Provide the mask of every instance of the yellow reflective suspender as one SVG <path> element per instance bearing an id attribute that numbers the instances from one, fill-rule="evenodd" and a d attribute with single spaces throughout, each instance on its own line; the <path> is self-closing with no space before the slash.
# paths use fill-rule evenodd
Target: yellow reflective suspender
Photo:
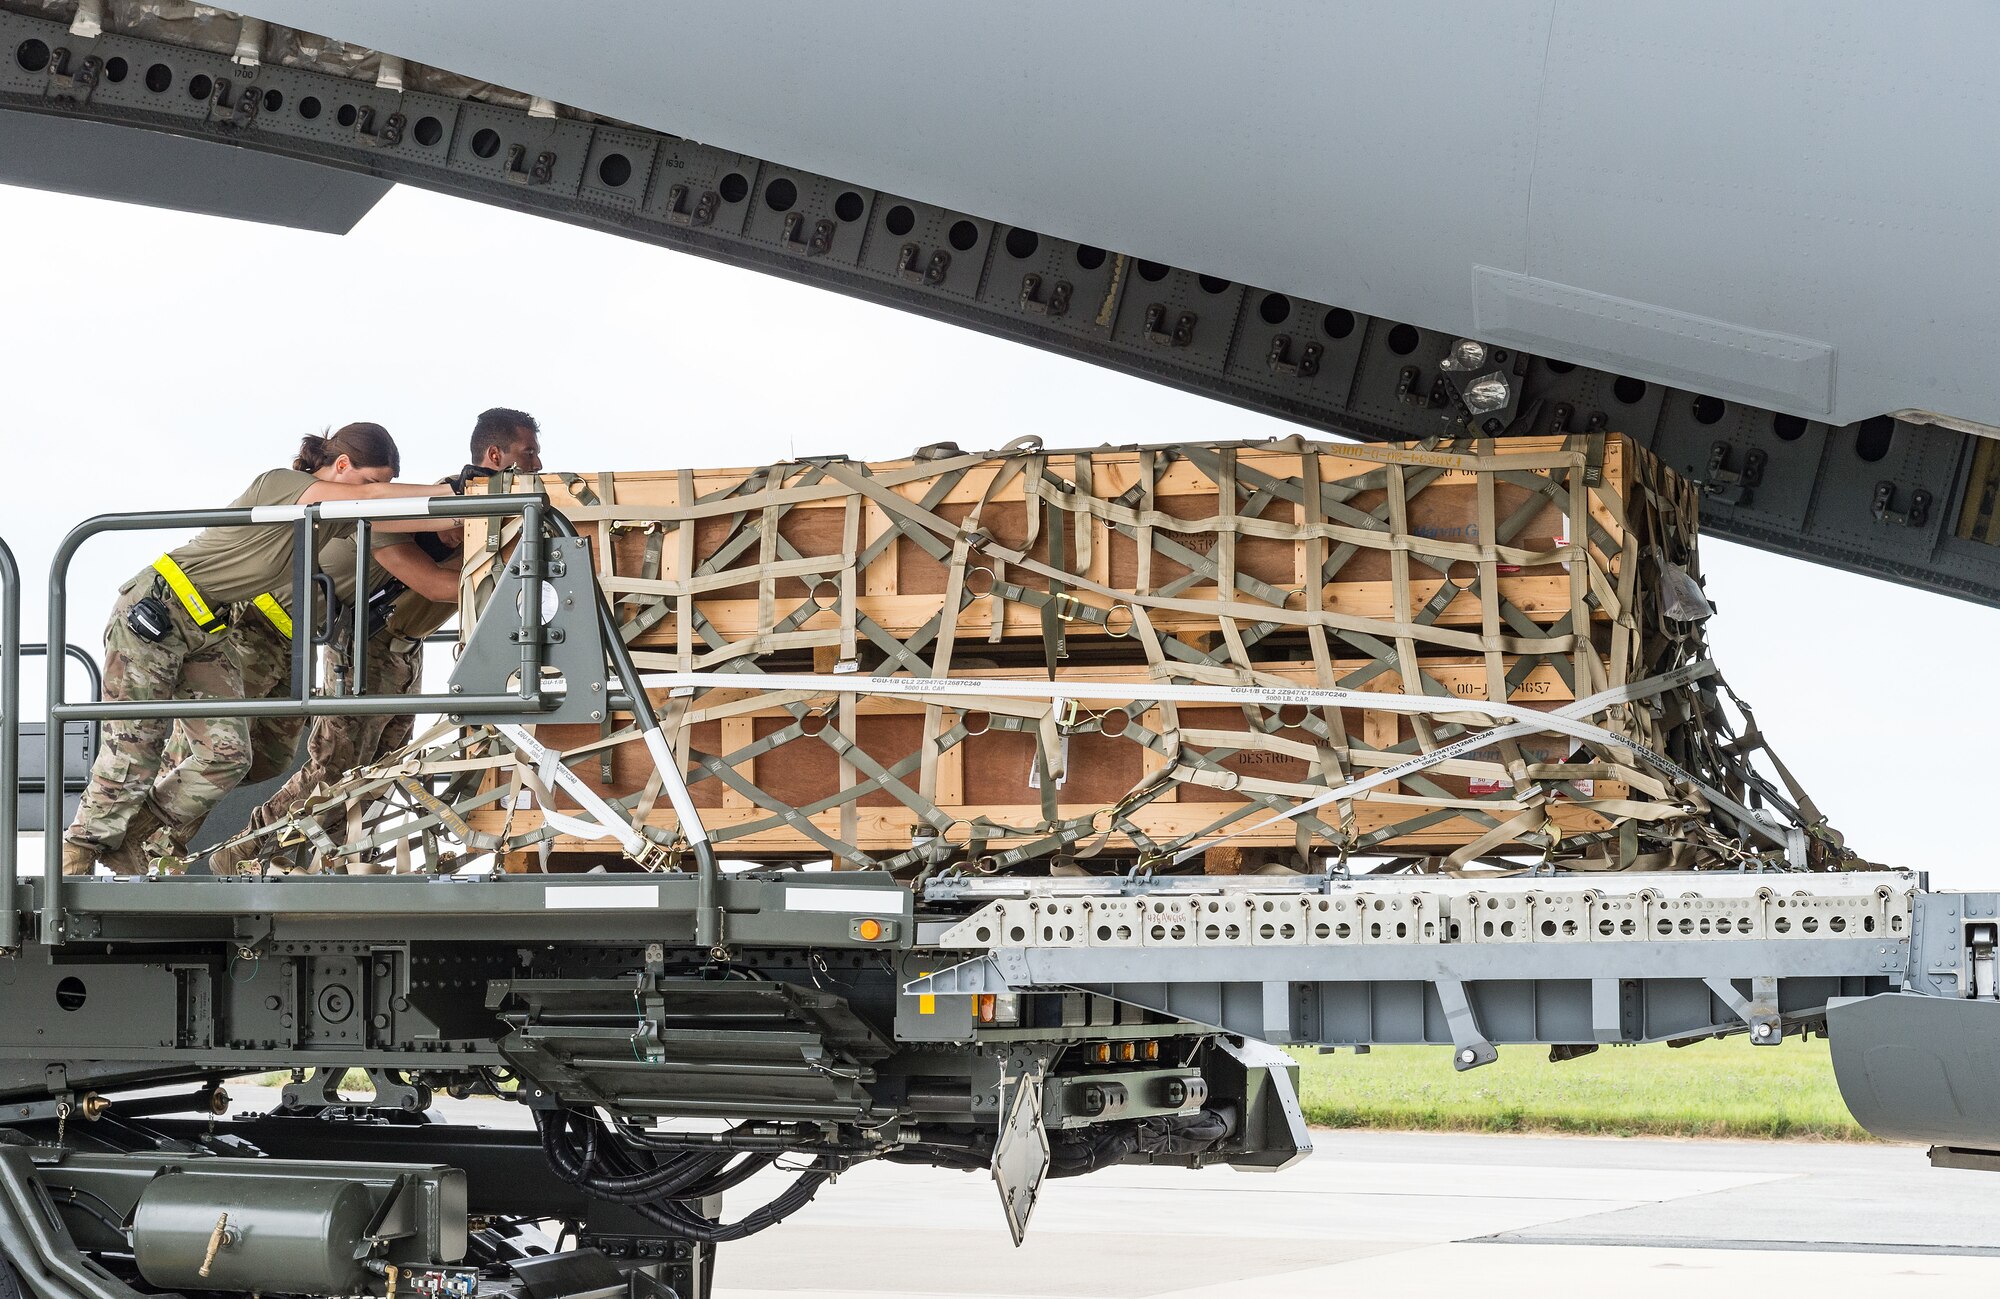
<path id="1" fill-rule="evenodd" d="M 183 569 L 168 555 L 162 555 L 152 566 L 166 582 L 193 621 L 206 633 L 215 634 L 228 629 L 227 620 L 212 611 Z"/>
<path id="2" fill-rule="evenodd" d="M 162 555 L 152 566 L 165 581 L 189 615 L 204 632 L 214 634 L 227 630 L 228 620 L 213 611 L 183 569 L 170 556 Z M 270 593 L 263 593 L 255 597 L 253 604 L 286 639 L 293 637 L 293 620 L 276 596 Z"/>
<path id="3" fill-rule="evenodd" d="M 253 604 L 287 640 L 293 638 L 293 620 L 274 595 L 270 593 L 263 593 L 255 597 Z"/>

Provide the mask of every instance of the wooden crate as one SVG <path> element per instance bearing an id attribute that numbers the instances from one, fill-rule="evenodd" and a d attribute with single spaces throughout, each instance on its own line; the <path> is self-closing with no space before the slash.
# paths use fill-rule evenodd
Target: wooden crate
<path id="1" fill-rule="evenodd" d="M 1512 611 L 1543 627 L 1584 606 L 1593 581 L 1615 593 L 1637 555 L 1629 519 L 1653 514 L 1634 472 L 1635 448 L 1616 435 L 1593 438 L 1523 438 L 1442 449 L 1312 443 L 1081 451 L 817 465 L 542 476 L 551 500 L 597 541 L 600 583 L 616 600 L 657 617 L 632 645 L 692 665 L 720 653 L 702 641 L 702 623 L 736 650 L 751 642 L 763 653 L 812 645 L 852 650 L 859 642 L 841 628 L 863 618 L 899 641 L 925 629 L 958 586 L 957 639 L 1039 640 L 1043 618 L 1036 598 L 1006 598 L 1009 583 L 1047 600 L 1053 568 L 1065 573 L 1065 635 L 1081 640 L 1124 632 L 1131 593 L 1156 595 L 1148 619 L 1161 634 L 1214 633 L 1220 620 L 1276 618 L 1301 628 L 1366 620 L 1403 627 L 1418 644 L 1445 651 L 1481 648 L 1466 629 L 1500 628 Z M 471 577 L 491 560 L 483 521 L 472 524 Z M 1587 610 L 1594 621 L 1614 621 L 1618 610 L 1600 603 Z M 1449 582 L 1458 588 L 1440 610 L 1427 609 Z M 1310 508 L 1307 474 L 1318 478 L 1318 508 Z M 1061 530 L 1061 555 L 1051 558 L 1051 530 Z M 957 558 L 948 551 L 969 534 L 974 539 Z"/>
<path id="2" fill-rule="evenodd" d="M 807 808 L 832 801 L 863 777 L 786 708 L 765 706 L 757 691 L 717 689 L 684 719 L 682 750 L 725 762 L 753 795 L 695 769 L 691 793 L 706 826 L 728 852 L 765 856 L 826 855 L 827 849 L 778 816 L 779 808 Z M 1037 729 L 1004 729 L 1007 719 L 987 709 L 929 704 L 918 698 L 873 696 L 856 701 L 849 730 L 863 754 L 885 768 L 917 755 L 907 788 L 953 823 L 995 822 L 1030 838 L 1045 816 L 1036 783 Z M 1315 738 L 1302 726 L 1303 712 L 1281 715 L 1259 708 L 1182 704 L 1173 718 L 1189 753 L 1209 758 L 1222 777 L 1176 783 L 1128 814 L 1132 823 L 1150 840 L 1165 842 L 1215 827 L 1260 791 L 1296 801 L 1316 792 Z M 1432 810 L 1457 804 L 1502 821 L 1519 809 L 1501 753 L 1485 749 L 1424 773 L 1425 792 L 1395 781 L 1353 806 L 1346 822 L 1330 811 L 1322 816 L 1383 849 L 1432 850 L 1455 847 L 1478 837 L 1494 822 L 1461 814 L 1425 819 Z M 1121 707 L 1083 695 L 1078 698 L 1080 726 L 1063 737 L 1066 766 L 1057 805 L 1062 818 L 1085 818 L 1124 799 L 1174 760 L 1144 740 L 1169 726 L 1162 707 Z M 936 826 L 888 789 L 877 789 L 808 818 L 825 835 L 875 858 L 904 852 Z M 1349 775 L 1364 775 L 1417 753 L 1415 726 L 1407 715 L 1368 709 L 1340 709 Z M 587 757 L 575 768 L 594 789 L 613 797 L 631 795 L 652 773 L 651 757 L 640 742 L 630 739 Z M 1603 829 L 1609 821 L 1575 799 L 1623 799 L 1630 787 L 1579 766 L 1570 789 L 1555 792 L 1552 819 L 1566 834 Z M 1510 703 L 1555 709 L 1573 698 L 1558 669 L 1545 663 L 1529 672 L 1508 695 Z M 1426 674 L 1462 698 L 1484 697 L 1484 663 L 1463 658 L 1426 661 Z M 1526 737 L 1515 748 L 1554 787 L 1550 768 L 1573 761 L 1573 744 L 1562 737 Z M 589 748 L 601 737 L 597 726 L 543 726 L 538 738 L 564 751 Z M 1239 837 L 1242 847 L 1293 845 L 1295 829 L 1280 825 Z M 1141 687 L 1145 673 L 1131 669 L 1093 672 L 1092 682 Z M 554 843 L 558 854 L 601 852 L 603 846 L 564 836 Z M 1127 833 L 1113 831 L 1105 849 L 1122 855 L 1144 851 Z M 494 809 L 470 817 L 475 828 L 499 833 L 505 814 Z M 791 737 L 760 755 L 737 758 L 746 748 L 789 730 Z M 1364 688 L 1399 692 L 1400 678 L 1385 671 Z M 663 829 L 676 820 L 662 799 L 647 820 Z M 806 711 L 840 724 L 830 695 Z M 1115 711 L 1127 719 L 1121 734 L 1107 734 L 1100 720 Z M 1272 676 L 1310 685 L 1309 668 L 1273 671 Z M 1016 669 L 982 673 L 982 677 L 1032 679 L 1030 672 Z M 923 777 L 922 749 L 929 743 L 933 754 L 929 782 Z M 517 831 L 535 815 L 517 812 L 510 828 Z M 951 742 L 962 723 L 979 732 Z"/>
<path id="3" fill-rule="evenodd" d="M 1551 707 L 1671 667 L 1686 646 L 1661 619 L 1656 556 L 1694 573 L 1695 493 L 1621 436 L 1360 447 L 1314 443 L 962 455 L 951 449 L 891 463 L 807 462 L 751 469 L 545 475 L 541 485 L 584 535 L 642 669 L 1049 678 L 1137 688 L 1151 682 L 1339 685 Z M 1417 720 L 1381 709 L 1345 708 L 1300 724 L 1226 705 L 1134 706 L 1115 737 L 1089 721 L 1113 705 L 1080 697 L 1084 719 L 1059 739 L 1045 704 L 999 708 L 951 698 L 782 697 L 726 687 L 665 708 L 705 824 L 727 853 L 911 866 L 942 843 L 965 855 L 1036 851 L 1156 857 L 1446 742 L 1470 716 Z M 1616 751 L 1574 755 L 1568 738 L 1541 736 L 1400 780 L 1305 823 L 1316 850 L 1450 851 L 1488 840 L 1506 822 L 1530 846 L 1614 829 L 1609 807 L 1670 795 Z M 653 769 L 637 742 L 604 745 L 600 728 L 541 727 L 542 742 L 587 753 L 572 765 L 606 794 L 633 796 Z M 512 545 L 508 533 L 470 524 L 465 588 L 475 601 Z M 533 808 L 479 813 L 475 829 L 520 836 L 538 824 Z M 1293 823 L 1244 835 L 1238 844 L 1275 849 L 1300 842 Z M 1618 723 L 1657 745 L 1655 716 L 1627 707 Z M 1036 789 L 1037 755 L 1065 772 L 1052 801 Z M 662 797 L 646 802 L 648 823 L 670 830 L 671 806 Z M 556 853 L 601 854 L 603 845 L 556 838 Z M 988 714 L 977 734 L 957 735 L 968 711 Z M 908 763 L 898 791 L 880 773 Z"/>

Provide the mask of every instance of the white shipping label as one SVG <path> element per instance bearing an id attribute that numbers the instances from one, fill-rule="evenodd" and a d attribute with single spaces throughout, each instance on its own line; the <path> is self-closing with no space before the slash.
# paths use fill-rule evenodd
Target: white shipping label
<path id="1" fill-rule="evenodd" d="M 661 906 L 660 885 L 551 885 L 545 888 L 545 909 L 652 909 Z"/>
<path id="2" fill-rule="evenodd" d="M 818 886 L 786 886 L 785 891 L 785 910 L 861 915 L 897 915 L 901 913 L 901 897 L 898 892 L 876 888 L 853 888 Z"/>

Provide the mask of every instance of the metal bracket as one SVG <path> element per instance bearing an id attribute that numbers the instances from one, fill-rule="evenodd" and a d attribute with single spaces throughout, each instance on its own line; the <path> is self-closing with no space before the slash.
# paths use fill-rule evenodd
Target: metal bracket
<path id="1" fill-rule="evenodd" d="M 1044 279 L 1040 274 L 1028 273 L 1023 278 L 1020 296 L 1020 305 L 1022 310 L 1030 313 L 1052 317 L 1067 315 L 1074 287 L 1066 280 L 1056 280 L 1045 302 L 1040 295 Z"/>
<path id="2" fill-rule="evenodd" d="M 397 1181 L 354 1248 L 353 1258 L 359 1259 L 369 1256 L 386 1243 L 415 1235 L 419 1226 L 417 1199 L 423 1189 L 421 1181 L 414 1174 L 403 1174 Z"/>
<path id="3" fill-rule="evenodd" d="M 544 676 L 552 669 L 561 678 L 564 692 L 553 710 L 536 713 L 525 706 L 518 716 L 481 719 L 525 724 L 601 722 L 607 714 L 606 657 L 589 566 L 587 543 L 578 538 L 558 537 L 544 540 L 546 559 L 538 580 Z M 509 678 L 521 670 L 522 596 L 524 579 L 517 556 L 498 577 L 449 681 L 454 694 L 513 693 Z"/>
<path id="4" fill-rule="evenodd" d="M 916 243 L 904 243 L 899 250 L 896 265 L 897 272 L 903 279 L 929 287 L 938 287 L 944 283 L 949 269 L 951 259 L 949 253 L 941 249 L 934 251 L 926 264 L 920 269 L 917 264 L 922 251 Z"/>
<path id="5" fill-rule="evenodd" d="M 505 171 L 505 176 L 508 182 L 521 185 L 547 185 L 552 179 L 557 157 L 554 151 L 546 150 L 539 152 L 531 168 L 525 165 L 526 146 L 514 143 L 509 149 Z"/>
<path id="6" fill-rule="evenodd" d="M 1462 1072 L 1495 1062 L 1497 1058 L 1497 1049 L 1484 1035 L 1479 1026 L 1462 980 L 1441 978 L 1435 984 L 1453 1039 L 1453 1062 L 1456 1070 Z"/>
<path id="7" fill-rule="evenodd" d="M 1305 344 L 1295 360 L 1291 353 L 1294 341 L 1290 335 L 1281 334 L 1274 337 L 1267 359 L 1270 368 L 1276 374 L 1305 379 L 1314 378 L 1319 372 L 1324 349 L 1320 343 Z"/>
<path id="8" fill-rule="evenodd" d="M 1783 1027 L 1778 1005 L 1778 979 L 1772 976 L 1761 976 L 1750 979 L 1751 995 L 1747 1000 L 1736 991 L 1732 980 L 1711 975 L 1703 980 L 1711 992 L 1748 1026 L 1753 1044 L 1760 1046 L 1777 1046 L 1783 1039 Z"/>
<path id="9" fill-rule="evenodd" d="M 1745 453 L 1740 469 L 1729 468 L 1734 449 L 1727 441 L 1717 441 L 1712 444 L 1705 477 L 1699 482 L 1703 495 L 1720 503 L 1735 506 L 1748 506 L 1752 501 L 1754 488 L 1759 485 L 1768 457 L 1762 449 L 1752 448 Z"/>
<path id="10" fill-rule="evenodd" d="M 80 104 L 87 104 L 102 78 L 103 60 L 95 55 L 85 58 L 73 74 L 69 72 L 70 51 L 64 46 L 52 51 L 50 67 L 52 84 L 59 91 L 67 91 L 70 99 Z"/>
<path id="11" fill-rule="evenodd" d="M 308 1080 L 287 1083 L 281 1091 L 280 1107 L 289 1111 L 327 1107 L 341 1107 L 353 1109 L 392 1109 L 415 1114 L 429 1107 L 432 1090 L 427 1085 L 404 1082 L 393 1070 L 370 1068 L 365 1070 L 373 1090 L 369 1097 L 349 1098 L 339 1095 L 339 1088 L 347 1070 L 343 1067 L 318 1066 Z"/>
<path id="12" fill-rule="evenodd" d="M 1871 512 L 1878 523 L 1911 528 L 1921 527 L 1926 525 L 1933 497 L 1926 489 L 1916 489 L 1910 493 L 1908 509 L 1900 511 L 1893 509 L 1897 494 L 1896 484 L 1886 480 L 1877 483 L 1872 497 Z"/>
<path id="13" fill-rule="evenodd" d="M 702 227 L 712 224 L 720 203 L 720 195 L 714 190 L 704 191 L 690 212 L 687 207 L 687 199 L 690 191 L 686 185 L 676 184 L 668 189 L 665 214 L 670 223 L 685 227 Z"/>
<path id="14" fill-rule="evenodd" d="M 364 145 L 377 148 L 395 147 L 401 143 L 406 125 L 406 116 L 400 112 L 392 112 L 385 118 L 380 131 L 374 129 L 374 109 L 364 106 L 360 110 L 355 129 L 357 137 Z"/>
<path id="15" fill-rule="evenodd" d="M 1448 382 L 1442 373 L 1435 376 L 1428 388 L 1420 390 L 1421 373 L 1417 366 L 1405 366 L 1400 369 L 1395 395 L 1397 401 L 1422 409 L 1432 409 L 1445 405 L 1448 399 Z"/>
<path id="16" fill-rule="evenodd" d="M 793 211 L 784 217 L 782 241 L 789 251 L 802 252 L 808 256 L 823 256 L 831 250 L 836 224 L 833 220 L 823 217 L 815 220 L 810 238 L 801 238 L 804 220 L 803 215 Z"/>
<path id="17" fill-rule="evenodd" d="M 1166 305 L 1154 302 L 1146 307 L 1143 320 L 1143 333 L 1146 341 L 1154 344 L 1181 348 L 1190 346 L 1197 321 L 1196 313 L 1181 310 L 1174 318 L 1169 329 Z"/>
<path id="18" fill-rule="evenodd" d="M 909 996 L 998 994 L 1013 992 L 1030 985 L 1025 956 L 1019 950 L 1000 950 L 914 979 L 904 986 L 903 992 Z"/>

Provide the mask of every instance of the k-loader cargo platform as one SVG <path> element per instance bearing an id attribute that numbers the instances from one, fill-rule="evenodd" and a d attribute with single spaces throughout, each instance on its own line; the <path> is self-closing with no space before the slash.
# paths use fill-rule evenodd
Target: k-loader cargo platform
<path id="1" fill-rule="evenodd" d="M 0 804 L 0 1297 L 106 1299 L 174 1293 L 665 1298 L 706 1293 L 716 1246 L 775 1224 L 866 1159 L 939 1165 L 990 1174 L 1017 1240 L 1045 1180 L 1128 1162 L 1282 1169 L 1310 1149 L 1287 1047 L 1433 1042 L 1457 1069 L 1479 1068 L 1507 1046 L 1547 1048 L 1552 1061 L 1611 1046 L 1742 1035 L 1753 1050 L 1826 1034 L 1848 1105 L 1878 1135 L 1931 1144 L 1935 1163 L 2000 1166 L 2000 895 L 1931 893 L 1920 873 L 1800 870 L 1784 831 L 1725 871 L 1372 875 L 1323 858 L 1316 873 L 1191 877 L 1162 861 L 1104 874 L 979 873 L 942 841 L 918 875 L 726 863 L 713 850 L 647 686 L 681 693 L 768 688 L 797 703 L 900 689 L 1051 700 L 1049 684 L 920 680 L 884 673 L 781 679 L 720 671 L 642 680 L 574 528 L 538 494 L 433 502 L 103 516 L 70 534 L 50 572 L 49 687 L 39 758 L 43 868 L 19 861 L 15 799 Z M 82 541 L 104 532 L 256 523 L 295 529 L 304 556 L 321 521 L 358 511 L 518 520 L 518 539 L 441 695 L 317 694 L 308 636 L 295 644 L 292 698 L 72 703 L 64 692 L 68 563 Z M 466 758 L 374 773 L 409 809 L 384 874 L 61 876 L 58 838 L 79 735 L 106 718 L 440 713 Z M 623 869 L 566 876 L 481 865 L 461 809 L 525 790 L 570 834 L 604 841 Z M 542 721 L 628 719 L 658 768 L 642 798 L 666 797 L 680 817 L 671 837 L 593 789 L 528 729 Z M 21 786 L 19 572 L 0 545 L 0 790 Z M 1338 706 L 1343 690 L 1178 686 L 1249 706 Z M 437 1117 L 440 1094 L 526 1107 L 533 1126 L 470 1126 Z M 229 1117 L 225 1080 L 270 1071 L 290 1074 L 277 1109 Z M 526 771 L 523 786 L 459 779 L 503 749 Z M 759 1173 L 790 1179 L 775 1198 L 746 1212 L 729 1193 Z M 1160 686 L 1063 683 L 1067 697 L 1145 699 Z M 1368 706 L 1436 711 L 1437 698 L 1373 694 Z M 1491 728 L 1530 724 L 1502 704 L 1481 704 Z M 1596 731 L 1582 705 L 1545 726 Z M 1677 780 L 1662 754 L 1634 758 Z"/>

